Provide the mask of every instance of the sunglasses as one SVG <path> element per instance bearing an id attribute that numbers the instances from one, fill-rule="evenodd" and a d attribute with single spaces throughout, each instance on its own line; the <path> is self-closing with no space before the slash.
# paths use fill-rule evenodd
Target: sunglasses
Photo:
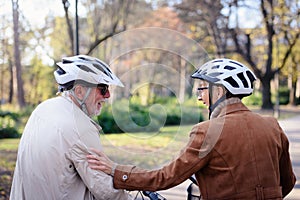
<path id="1" fill-rule="evenodd" d="M 104 96 L 108 91 L 109 86 L 107 85 L 98 85 L 97 88 L 97 90 L 98 88 L 102 96 L 103 95 Z"/>

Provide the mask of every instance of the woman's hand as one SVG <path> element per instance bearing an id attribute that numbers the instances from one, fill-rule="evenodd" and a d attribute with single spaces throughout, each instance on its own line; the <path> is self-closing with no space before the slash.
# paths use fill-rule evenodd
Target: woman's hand
<path id="1" fill-rule="evenodd" d="M 117 164 L 110 160 L 105 154 L 98 150 L 92 148 L 91 151 L 97 154 L 91 154 L 87 155 L 87 160 L 89 164 L 89 167 L 95 170 L 99 170 L 104 172 L 105 173 L 109 175 L 114 175 L 114 171 Z"/>

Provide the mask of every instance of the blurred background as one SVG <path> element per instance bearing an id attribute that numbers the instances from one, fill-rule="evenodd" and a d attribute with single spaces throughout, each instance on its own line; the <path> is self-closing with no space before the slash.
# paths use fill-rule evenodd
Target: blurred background
<path id="1" fill-rule="evenodd" d="M 165 130 L 166 126 L 188 125 L 207 119 L 206 107 L 198 103 L 193 89 L 195 84 L 190 78 L 192 72 L 210 58 L 226 57 L 237 60 L 245 64 L 254 71 L 257 77 L 254 94 L 244 99 L 244 103 L 254 110 L 273 115 L 278 118 L 287 117 L 286 109 L 292 112 L 299 110 L 300 94 L 300 0 L 169 0 L 42 0 L 6 0 L 0 2 L 0 184 L 0 199 L 7 199 L 14 165 L 18 142 L 25 124 L 30 114 L 37 104 L 56 95 L 57 87 L 52 73 L 56 68 L 55 63 L 65 56 L 84 54 L 100 58 L 110 64 L 113 70 L 121 79 L 126 88 L 113 90 L 112 100 L 103 109 L 98 121 L 102 125 L 104 133 L 153 132 L 166 132 L 171 133 L 175 130 Z M 130 118 L 119 118 L 112 113 L 119 113 Z M 156 148 L 157 143 L 153 142 L 151 148 Z"/>

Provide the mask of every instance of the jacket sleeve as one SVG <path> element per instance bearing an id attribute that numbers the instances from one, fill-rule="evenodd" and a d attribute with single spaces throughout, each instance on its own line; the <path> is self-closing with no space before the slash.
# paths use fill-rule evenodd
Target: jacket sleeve
<path id="1" fill-rule="evenodd" d="M 208 157 L 200 158 L 199 154 L 199 150 L 202 144 L 204 136 L 204 132 L 199 130 L 196 125 L 192 130 L 190 134 L 190 139 L 186 147 L 182 149 L 178 157 L 167 165 L 157 170 L 147 170 L 139 168 L 135 166 L 125 165 L 117 165 L 114 176 L 114 184 L 115 188 L 121 188 L 131 190 L 143 190 L 154 191 L 167 189 L 177 185 L 183 182 L 200 169 L 207 163 Z"/>
<path id="2" fill-rule="evenodd" d="M 71 159 L 78 173 L 88 189 L 93 195 L 97 200 L 116 200 L 114 199 L 123 200 L 133 199 L 126 191 L 114 189 L 112 177 L 100 171 L 93 170 L 88 167 L 86 156 L 93 152 L 89 152 L 88 147 L 82 141 L 78 141 L 77 143 L 73 145 L 68 154 L 69 159 Z M 98 147 L 92 146 L 95 148 L 101 148 L 99 143 Z"/>
<path id="3" fill-rule="evenodd" d="M 282 153 L 280 159 L 279 168 L 280 166 L 280 184 L 282 188 L 282 193 L 284 198 L 291 190 L 292 190 L 295 184 L 296 180 L 295 176 L 293 172 L 292 165 L 290 158 L 289 151 L 289 143 L 288 139 L 282 130 L 281 138 L 282 144 Z"/>

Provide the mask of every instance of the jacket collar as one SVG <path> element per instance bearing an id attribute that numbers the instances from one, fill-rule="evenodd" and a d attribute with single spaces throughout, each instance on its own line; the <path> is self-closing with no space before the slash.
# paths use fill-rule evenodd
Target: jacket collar
<path id="1" fill-rule="evenodd" d="M 102 129 L 102 127 L 95 121 L 79 108 L 79 106 L 77 106 L 73 100 L 69 97 L 67 92 L 66 91 L 62 93 L 61 97 L 62 97 L 71 103 L 74 109 L 76 109 L 77 112 L 78 110 L 78 112 L 83 114 L 83 116 L 89 118 L 91 123 L 95 126 L 98 131 L 101 131 Z"/>
<path id="2" fill-rule="evenodd" d="M 225 116 L 227 114 L 238 111 L 249 111 L 249 109 L 243 104 L 239 98 L 234 98 L 236 97 L 227 99 L 218 105 L 212 113 L 211 118 L 211 119 Z"/>

